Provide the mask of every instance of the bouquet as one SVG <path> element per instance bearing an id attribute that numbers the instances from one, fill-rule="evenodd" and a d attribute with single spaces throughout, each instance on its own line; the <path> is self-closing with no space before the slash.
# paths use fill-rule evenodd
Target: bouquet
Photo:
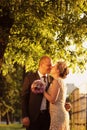
<path id="1" fill-rule="evenodd" d="M 39 94 L 44 92 L 46 86 L 44 82 L 40 80 L 36 80 L 32 83 L 31 87 L 31 91 L 36 94 Z"/>

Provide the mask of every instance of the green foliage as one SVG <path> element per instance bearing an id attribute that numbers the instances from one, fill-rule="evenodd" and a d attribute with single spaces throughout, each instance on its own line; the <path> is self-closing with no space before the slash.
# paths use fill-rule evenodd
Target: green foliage
<path id="1" fill-rule="evenodd" d="M 2 92 L 2 97 L 0 97 L 0 102 L 1 100 L 0 107 L 0 116 L 6 116 L 7 113 L 11 113 L 11 115 L 15 115 L 13 117 L 17 119 L 20 119 L 21 117 L 21 97 L 20 99 L 21 94 L 21 90 L 22 86 L 21 88 L 23 76 L 23 71 L 20 66 L 19 66 L 15 64 L 14 68 L 14 72 L 8 71 L 8 74 L 5 75 L 4 82 L 4 87 L 2 86 L 0 86 L 1 87 L 3 91 L 2 90 L 3 94 Z"/>
<path id="2" fill-rule="evenodd" d="M 27 72 L 28 71 L 33 70 L 33 71 L 37 69 L 37 67 L 38 61 L 41 56 L 45 54 L 49 55 L 52 57 L 53 61 L 55 61 L 59 59 L 63 59 L 67 61 L 72 70 L 75 71 L 79 68 L 78 71 L 82 71 L 85 69 L 86 57 L 86 48 L 83 48 L 82 43 L 86 40 L 87 28 L 87 8 L 85 0 L 80 1 L 82 2 L 76 1 L 68 1 L 62 0 L 58 1 L 46 0 L 42 1 L 38 0 L 29 0 L 31 1 L 25 0 L 27 1 L 21 0 L 17 0 L 17 2 L 13 0 L 12 0 L 10 1 L 9 2 L 10 6 L 11 14 L 13 14 L 15 19 L 14 24 L 11 29 L 10 31 L 9 42 L 6 51 L 5 55 L 4 55 L 6 63 L 7 64 L 11 66 L 15 64 L 16 63 L 22 66 L 25 66 Z M 70 47 L 75 45 L 75 49 L 70 51 Z M 82 61 L 80 60 L 79 62 L 79 59 L 83 59 Z"/>
<path id="3" fill-rule="evenodd" d="M 6 53 L 8 53 L 6 61 L 7 61 L 9 56 L 9 58 L 12 65 L 16 62 L 21 65 L 26 67 L 26 71 L 33 70 L 35 70 L 38 59 L 43 55 L 46 54 L 50 55 L 53 59 L 54 60 L 62 58 L 68 61 L 72 69 L 76 69 L 77 71 L 77 66 L 79 66 L 79 68 L 84 69 L 85 66 L 83 60 L 82 62 L 83 68 L 78 58 L 82 57 L 86 64 L 85 58 L 86 56 L 86 49 L 82 47 L 83 38 L 85 41 L 85 39 L 87 32 L 86 25 L 87 27 L 87 15 L 86 10 L 87 12 L 86 4 L 85 0 L 80 1 L 82 2 L 76 1 L 61 1 L 63 0 L 57 1 L 52 1 L 50 0 L 46 1 L 42 1 L 38 0 L 38 1 L 34 0 L 28 1 L 29 0 L 16 1 L 19 3 L 15 3 L 17 2 L 12 0 L 10 2 L 9 0 L 11 10 L 15 17 L 15 22 L 11 30 L 10 29 L 11 34 L 9 38 L 9 43 L 7 48 Z M 76 45 L 76 49 L 74 52 L 68 48 L 72 45 Z M 55 35 L 56 32 L 56 40 L 54 39 Z"/>

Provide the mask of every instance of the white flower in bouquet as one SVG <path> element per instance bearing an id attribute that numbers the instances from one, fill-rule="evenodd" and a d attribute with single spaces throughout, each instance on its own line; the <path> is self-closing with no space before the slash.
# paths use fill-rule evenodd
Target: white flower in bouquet
<path id="1" fill-rule="evenodd" d="M 40 80 L 36 80 L 32 83 L 31 88 L 32 92 L 36 94 L 39 94 L 44 92 L 46 86 L 44 82 Z"/>

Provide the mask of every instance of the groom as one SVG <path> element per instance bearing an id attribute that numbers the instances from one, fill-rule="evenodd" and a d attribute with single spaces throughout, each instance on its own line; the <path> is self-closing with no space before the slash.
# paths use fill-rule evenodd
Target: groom
<path id="1" fill-rule="evenodd" d="M 34 80 L 40 79 L 43 80 L 43 78 L 41 77 L 45 76 L 46 78 L 46 85 L 49 86 L 51 82 L 49 74 L 51 70 L 52 64 L 51 66 L 51 61 L 50 57 L 46 56 L 45 56 L 41 57 L 41 58 L 39 62 L 39 66 L 38 71 L 37 70 L 34 74 L 33 72 L 27 74 L 24 80 L 22 92 L 22 122 L 23 124 L 26 128 L 26 130 L 49 130 L 50 123 L 50 119 L 49 108 L 47 104 L 48 104 L 48 103 L 44 96 L 42 95 L 44 94 L 35 94 L 31 92 L 31 84 L 32 84 Z"/>

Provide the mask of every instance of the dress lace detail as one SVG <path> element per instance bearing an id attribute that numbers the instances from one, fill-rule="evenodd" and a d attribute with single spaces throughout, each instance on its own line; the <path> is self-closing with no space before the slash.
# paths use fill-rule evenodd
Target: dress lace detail
<path id="1" fill-rule="evenodd" d="M 48 130 L 70 130 L 69 127 L 69 114 L 66 110 L 64 106 L 65 105 L 66 95 L 66 87 L 64 85 L 62 80 L 61 79 L 57 79 L 59 80 L 57 81 L 61 83 L 60 91 L 57 99 L 56 100 L 55 104 L 51 104 L 50 102 L 50 110 L 51 120 L 50 129 Z M 50 89 L 49 92 L 50 94 Z"/>

